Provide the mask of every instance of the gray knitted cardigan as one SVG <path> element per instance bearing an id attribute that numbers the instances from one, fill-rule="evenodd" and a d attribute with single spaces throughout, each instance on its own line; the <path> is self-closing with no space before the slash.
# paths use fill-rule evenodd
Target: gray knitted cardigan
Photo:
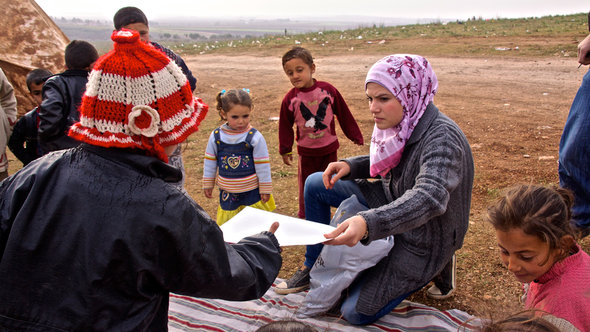
<path id="1" fill-rule="evenodd" d="M 360 156 L 345 160 L 351 167 L 351 174 L 345 179 L 356 179 L 371 209 L 360 213 L 367 222 L 369 235 L 364 244 L 393 234 L 396 242 L 388 255 L 375 266 L 366 271 L 364 282 L 356 308 L 358 312 L 368 315 L 373 315 L 393 299 L 423 287 L 441 271 L 456 250 L 462 246 L 468 225 L 474 169 L 473 160 L 470 147 L 465 136 L 456 123 L 443 114 L 431 102 L 406 145 L 399 165 L 390 171 L 384 179 L 369 180 L 369 156 Z"/>

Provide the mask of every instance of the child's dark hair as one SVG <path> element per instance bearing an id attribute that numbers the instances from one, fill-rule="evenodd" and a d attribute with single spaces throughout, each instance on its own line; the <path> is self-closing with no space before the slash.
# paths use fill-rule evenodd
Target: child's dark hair
<path id="1" fill-rule="evenodd" d="M 487 218 L 496 230 L 507 232 L 515 227 L 521 229 L 525 234 L 535 236 L 549 245 L 551 249 L 563 249 L 567 253 L 570 248 L 564 248 L 561 240 L 563 236 L 569 235 L 576 240 L 577 232 L 570 222 L 573 199 L 573 194 L 567 189 L 556 187 L 551 188 L 537 185 L 520 185 L 509 189 L 497 202 L 488 208 Z"/>
<path id="2" fill-rule="evenodd" d="M 44 83 L 47 79 L 53 75 L 52 72 L 46 69 L 37 68 L 32 70 L 27 74 L 26 79 L 26 83 L 29 90 L 31 90 L 31 85 L 34 84 L 38 85 Z"/>
<path id="3" fill-rule="evenodd" d="M 311 326 L 299 321 L 291 320 L 278 320 L 280 321 L 275 321 L 263 326 L 259 328 L 256 332 L 317 332 L 317 330 Z"/>
<path id="4" fill-rule="evenodd" d="M 228 112 L 235 105 L 241 105 L 252 109 L 252 100 L 248 91 L 244 89 L 233 89 L 228 91 L 222 90 L 216 97 L 216 108 L 219 112 L 221 119 L 224 120 L 223 114 Z"/>
<path id="5" fill-rule="evenodd" d="M 493 320 L 483 320 L 483 325 L 475 331 L 484 332 L 557 332 L 562 331 L 548 318 L 550 317 L 560 320 L 552 316 L 538 314 L 536 310 L 525 310 L 509 316 L 503 319 L 495 321 Z"/>
<path id="6" fill-rule="evenodd" d="M 142 23 L 149 27 L 147 16 L 138 8 L 129 6 L 130 7 L 124 7 L 119 9 L 115 14 L 113 18 L 113 22 L 116 30 L 120 30 L 121 28 L 130 24 L 137 23 Z"/>
<path id="7" fill-rule="evenodd" d="M 290 50 L 285 53 L 282 58 L 282 66 L 284 67 L 287 62 L 293 59 L 299 58 L 300 59 L 305 63 L 311 67 L 314 64 L 312 54 L 306 49 L 301 47 L 295 46 Z"/>
<path id="8" fill-rule="evenodd" d="M 99 58 L 98 52 L 94 46 L 88 42 L 81 40 L 72 40 L 67 46 L 65 50 L 65 64 L 68 69 L 76 69 L 81 70 L 87 68 Z"/>

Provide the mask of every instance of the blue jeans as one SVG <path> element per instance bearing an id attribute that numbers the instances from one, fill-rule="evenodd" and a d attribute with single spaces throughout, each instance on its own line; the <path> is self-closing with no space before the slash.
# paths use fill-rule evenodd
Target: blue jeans
<path id="1" fill-rule="evenodd" d="M 356 195 L 360 203 L 367 205 L 365 199 L 356 182 L 341 180 L 337 181 L 333 189 L 328 190 L 324 187 L 322 179 L 322 172 L 317 172 L 310 175 L 306 180 L 304 189 L 305 211 L 306 220 L 317 222 L 328 225 L 331 220 L 331 207 L 338 207 L 342 201 L 348 198 L 352 195 Z M 313 266 L 323 248 L 323 244 L 307 245 L 304 265 L 309 268 Z"/>
<path id="2" fill-rule="evenodd" d="M 356 311 L 356 305 L 358 301 L 363 283 L 363 280 L 361 276 L 360 280 L 355 281 L 349 289 L 348 296 L 341 305 L 341 313 L 343 318 L 347 320 L 350 324 L 357 325 L 367 325 L 372 323 L 391 312 L 396 307 L 405 299 L 414 292 L 422 288 L 421 287 L 411 292 L 402 295 L 390 301 L 374 315 L 366 315 Z"/>
<path id="3" fill-rule="evenodd" d="M 574 195 L 574 205 L 572 211 L 572 222 L 579 228 L 587 233 L 590 228 L 590 173 L 587 166 L 590 165 L 590 70 L 585 75 L 579 89 L 571 106 L 570 111 L 563 130 L 559 147 L 559 171 L 560 186 L 567 188 L 573 191 Z"/>
<path id="4" fill-rule="evenodd" d="M 367 205 L 365 198 L 356 182 L 352 181 L 342 180 L 337 181 L 333 189 L 328 190 L 324 187 L 322 179 L 322 172 L 316 172 L 309 176 L 305 183 L 304 191 L 306 219 L 312 221 L 329 224 L 331 219 L 331 207 L 338 207 L 340 203 L 352 195 L 356 195 L 360 203 Z M 372 323 L 390 312 L 406 298 L 417 290 L 399 296 L 388 303 L 374 315 L 370 316 L 358 313 L 355 308 L 359 298 L 361 289 L 364 283 L 362 275 L 353 282 L 349 289 L 348 295 L 341 307 L 341 311 L 344 318 L 350 323 L 354 325 L 364 325 Z M 307 246 L 304 265 L 311 269 L 317 259 L 323 247 L 323 244 L 316 244 Z"/>

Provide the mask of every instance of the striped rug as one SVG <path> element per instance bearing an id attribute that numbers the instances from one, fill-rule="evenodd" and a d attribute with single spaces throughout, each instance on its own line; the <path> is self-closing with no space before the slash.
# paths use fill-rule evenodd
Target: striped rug
<path id="1" fill-rule="evenodd" d="M 459 331 L 470 330 L 473 326 L 467 325 L 465 330 L 460 326 L 473 317 L 466 313 L 456 309 L 441 311 L 435 308 L 414 302 L 404 301 L 389 314 L 372 324 L 365 326 L 355 326 L 348 324 L 345 320 L 335 316 L 321 316 L 316 318 L 300 319 L 296 318 L 297 309 L 305 297 L 306 292 L 286 295 L 278 295 L 270 288 L 263 297 L 257 300 L 241 302 L 195 298 L 181 295 L 171 294 L 169 312 L 169 331 L 253 331 L 270 322 L 283 319 L 300 320 L 314 327 L 319 331 Z"/>

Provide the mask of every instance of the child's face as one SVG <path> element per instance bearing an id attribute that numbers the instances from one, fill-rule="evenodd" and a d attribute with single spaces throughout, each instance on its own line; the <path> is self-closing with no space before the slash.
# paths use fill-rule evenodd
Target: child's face
<path id="1" fill-rule="evenodd" d="M 224 113 L 224 117 L 227 122 L 229 127 L 235 130 L 240 131 L 245 130 L 249 127 L 250 121 L 250 114 L 251 110 L 249 107 L 242 105 L 233 105 L 229 111 Z"/>
<path id="2" fill-rule="evenodd" d="M 36 84 L 33 82 L 31 82 L 29 90 L 30 92 L 30 94 L 33 98 L 37 105 L 40 105 L 42 101 L 42 88 L 44 83 Z"/>
<path id="3" fill-rule="evenodd" d="M 122 27 L 130 30 L 134 30 L 138 32 L 140 36 L 140 39 L 145 42 L 149 42 L 150 41 L 149 34 L 149 28 L 146 24 L 137 22 L 138 23 L 132 23 L 124 26 Z"/>
<path id="4" fill-rule="evenodd" d="M 309 65 L 305 63 L 302 59 L 298 58 L 293 58 L 285 63 L 284 67 L 284 71 L 288 77 L 293 86 L 299 89 L 312 87 L 314 83 L 312 75 L 315 71 L 315 64 Z"/>
<path id="5" fill-rule="evenodd" d="M 512 228 L 507 233 L 496 229 L 496 233 L 500 250 L 500 256 L 504 264 L 515 276 L 520 282 L 527 283 L 537 279 L 547 272 L 558 259 L 558 250 L 550 250 L 549 245 L 536 236 L 526 234 L 519 228 Z"/>
<path id="6" fill-rule="evenodd" d="M 369 107 L 373 117 L 376 127 L 383 130 L 391 128 L 399 124 L 403 118 L 404 114 L 402 105 L 397 99 L 389 90 L 377 83 L 368 83 L 366 87 L 366 92 L 369 102 Z"/>

